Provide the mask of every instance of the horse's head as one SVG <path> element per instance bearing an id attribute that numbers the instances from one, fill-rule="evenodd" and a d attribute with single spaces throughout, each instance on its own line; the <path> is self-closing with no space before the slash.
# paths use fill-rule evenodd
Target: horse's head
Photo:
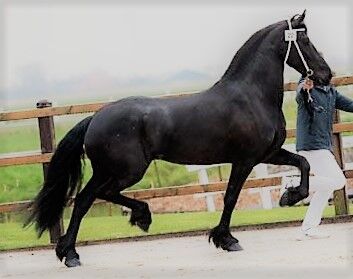
<path id="1" fill-rule="evenodd" d="M 286 37 L 283 32 L 283 41 L 285 42 L 285 46 L 286 52 L 289 46 L 290 48 L 289 52 L 287 55 L 287 64 L 299 72 L 304 76 L 309 76 L 316 84 L 321 85 L 328 85 L 332 77 L 332 73 L 330 68 L 322 56 L 317 50 L 312 43 L 307 35 L 307 29 L 304 23 L 305 10 L 302 15 L 297 15 L 293 17 L 290 21 L 291 26 L 286 22 L 285 30 L 293 29 L 293 30 L 297 29 L 297 31 L 289 32 Z M 291 36 L 297 37 L 295 38 L 291 37 Z M 296 47 L 298 46 L 300 50 Z M 292 33 L 296 33 L 296 35 Z"/>

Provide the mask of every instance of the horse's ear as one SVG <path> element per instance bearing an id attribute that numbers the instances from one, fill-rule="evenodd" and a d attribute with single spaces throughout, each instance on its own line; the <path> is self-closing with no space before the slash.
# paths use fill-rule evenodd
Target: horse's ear
<path id="1" fill-rule="evenodd" d="M 305 9 L 302 14 L 302 15 L 299 16 L 298 20 L 299 22 L 303 22 L 305 18 L 306 13 L 306 9 Z"/>
<path id="2" fill-rule="evenodd" d="M 304 21 L 306 13 L 306 8 L 301 15 L 299 14 L 296 15 L 292 17 L 291 21 L 293 26 L 297 26 L 301 24 Z"/>

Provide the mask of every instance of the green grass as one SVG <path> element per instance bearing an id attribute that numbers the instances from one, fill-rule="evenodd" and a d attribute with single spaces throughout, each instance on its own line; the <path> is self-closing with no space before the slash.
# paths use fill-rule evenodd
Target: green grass
<path id="1" fill-rule="evenodd" d="M 43 179 L 42 166 L 38 164 L 34 165 L 14 166 L 0 168 L 0 203 L 33 199 L 41 186 Z M 160 180 L 157 179 L 157 171 L 155 165 L 151 164 L 142 180 L 129 189 L 144 189 L 154 187 L 165 187 L 193 183 L 197 182 L 197 173 L 189 173 L 184 166 L 179 165 L 157 160 L 156 162 Z M 0 132 L 1 143 L 0 146 L 0 154 L 33 150 L 40 150 L 39 145 L 38 129 L 35 123 L 29 122 L 28 126 L 14 127 L 8 126 L 1 127 Z M 56 130 L 55 132 L 58 143 L 67 132 L 76 122 L 69 121 L 55 125 Z M 89 160 L 86 160 L 86 165 L 84 179 L 84 183 L 91 177 L 92 171 L 90 165 Z M 225 167 L 225 173 L 227 173 L 227 167 Z"/>
<path id="2" fill-rule="evenodd" d="M 155 214 L 153 214 L 153 222 L 150 228 L 148 235 L 162 234 L 162 233 L 181 232 L 203 229 L 210 229 L 217 225 L 220 218 L 220 212 L 200 212 L 196 213 Z M 78 239 L 79 241 L 92 240 L 98 240 L 134 236 L 147 235 L 146 233 L 141 232 L 138 228 L 130 226 L 128 222 L 129 217 L 118 215 L 119 216 L 99 217 L 88 217 L 83 220 L 80 230 Z M 239 210 L 233 213 L 231 226 L 268 223 L 284 221 L 302 220 L 307 208 L 303 206 L 288 208 L 276 208 L 269 210 Z M 16 248 L 31 247 L 49 244 L 48 233 L 44 233 L 41 239 L 37 239 L 33 227 L 22 229 L 22 223 L 11 223 L 6 223 L 0 224 L 0 230 L 1 234 L 0 241 L 0 250 L 4 250 Z M 324 216 L 329 217 L 334 216 L 334 208 L 330 206 L 325 209 Z M 66 228 L 68 219 L 64 219 Z"/>
<path id="3" fill-rule="evenodd" d="M 31 165 L 0 168 L 0 203 L 32 199 L 38 191 L 42 182 L 42 165 Z M 83 222 L 79 236 L 79 240 L 94 240 L 139 235 L 143 235 L 137 228 L 129 226 L 126 217 L 118 215 L 114 210 L 115 217 L 96 217 L 93 209 Z M 17 121 L 15 127 L 12 122 L 0 123 L 0 153 L 27 151 L 40 149 L 38 126 L 36 120 L 25 120 L 23 126 L 19 126 Z M 150 234 L 154 234 L 202 229 L 208 229 L 216 225 L 220 216 L 220 212 L 214 213 L 192 213 L 155 215 Z M 179 185 L 197 182 L 197 174 L 187 172 L 186 167 L 161 161 L 156 161 L 161 184 L 157 179 L 155 164 L 151 164 L 142 181 L 129 189 L 137 189 L 154 187 Z M 237 211 L 231 225 L 238 225 L 264 223 L 291 220 L 299 220 L 303 218 L 306 208 L 301 206 L 296 208 L 263 210 L 248 210 Z M 20 223 L 0 223 L 0 250 L 23 247 L 29 247 L 48 244 L 48 234 L 44 234 L 42 238 L 37 241 L 33 228 L 23 230 Z M 295 128 L 297 108 L 294 98 L 295 94 L 285 94 L 283 108 L 287 123 L 287 128 Z M 64 120 L 55 122 L 55 130 L 57 142 L 59 142 L 69 129 L 85 116 L 59 117 Z M 211 181 L 219 178 L 218 168 L 207 170 Z M 230 166 L 221 166 L 222 179 L 227 179 L 230 171 Z M 353 121 L 353 114 L 341 112 L 341 121 Z M 85 182 L 91 176 L 91 169 L 88 161 L 85 173 Z M 352 87 L 345 87 L 344 94 L 349 97 L 353 96 Z M 325 217 L 334 215 L 332 207 L 328 207 L 325 212 Z M 293 143 L 296 139 L 290 139 L 286 143 Z"/>
<path id="4" fill-rule="evenodd" d="M 33 199 L 38 192 L 43 181 L 42 166 L 37 164 L 38 165 L 30 165 L 7 167 L 0 168 L 0 203 Z M 153 187 L 156 188 L 188 184 L 197 182 L 197 172 L 189 173 L 185 167 L 185 166 L 178 165 L 162 161 L 157 161 L 158 170 L 160 174 L 160 179 L 161 185 L 159 185 L 154 164 L 151 164 L 142 180 L 134 186 L 129 188 L 130 190 L 137 189 L 145 189 Z M 86 182 L 91 176 L 92 171 L 88 160 L 87 160 L 85 169 L 84 182 Z"/>
<path id="5" fill-rule="evenodd" d="M 7 202 L 33 199 L 40 187 L 43 179 L 42 169 L 41 165 L 27 165 L 23 166 L 5 167 L 0 168 L 0 203 Z M 38 126 L 36 120 L 27 120 L 22 122 L 25 126 L 18 126 L 18 121 L 15 127 L 12 122 L 4 123 L 0 126 L 0 153 L 18 152 L 23 151 L 36 150 L 40 149 Z M 169 163 L 161 161 L 156 161 L 157 168 L 152 163 L 141 181 L 129 189 L 144 189 L 152 187 L 164 187 L 194 183 L 198 181 L 197 172 L 189 173 L 184 166 Z M 69 129 L 82 119 L 85 115 L 79 116 L 65 116 L 55 118 L 55 131 L 57 142 L 59 142 Z M 295 101 L 295 94 L 285 94 L 283 109 L 286 119 L 288 128 L 295 128 L 297 108 Z M 219 179 L 219 172 L 217 168 L 207 170 L 211 182 Z M 230 172 L 230 166 L 221 166 L 221 172 L 223 179 L 227 179 Z M 342 121 L 353 121 L 353 114 L 342 112 L 341 115 Z M 85 183 L 91 176 L 91 169 L 88 161 L 85 173 Z M 344 95 L 352 97 L 353 93 L 345 88 Z M 285 143 L 294 143 L 296 139 L 289 139 Z M 160 178 L 157 178 L 157 169 Z"/>

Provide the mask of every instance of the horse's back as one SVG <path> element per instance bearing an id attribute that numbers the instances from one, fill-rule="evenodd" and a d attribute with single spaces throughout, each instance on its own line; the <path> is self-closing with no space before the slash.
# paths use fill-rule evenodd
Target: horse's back
<path id="1" fill-rule="evenodd" d="M 89 157 L 98 156 L 92 153 L 111 153 L 115 150 L 126 152 L 130 147 L 135 150 L 139 148 L 143 149 L 146 157 L 153 158 L 167 158 L 166 153 L 174 153 L 171 149 L 179 150 L 184 149 L 180 156 L 191 156 L 195 150 L 195 144 L 203 137 L 205 141 L 197 146 L 206 149 L 206 145 L 211 145 L 224 136 L 226 107 L 220 106 L 221 96 L 212 95 L 206 92 L 188 96 L 176 97 L 165 99 L 159 98 L 137 97 L 129 97 L 110 104 L 105 107 L 95 114 L 88 128 L 85 139 L 85 145 L 87 153 Z"/>
<path id="2" fill-rule="evenodd" d="M 271 143 L 274 137 L 273 119 L 263 113 L 260 102 L 254 109 L 255 100 L 250 95 L 240 91 L 242 87 L 229 89 L 223 86 L 218 86 L 198 94 L 187 96 L 168 98 L 129 97 L 108 105 L 96 113 L 88 129 L 85 140 L 88 157 L 99 156 L 92 153 L 103 154 L 109 153 L 113 156 L 124 153 L 141 151 L 147 160 L 158 158 L 177 163 L 190 164 L 201 164 L 231 161 L 262 153 L 261 150 Z M 257 142 L 262 142 L 261 146 Z"/>

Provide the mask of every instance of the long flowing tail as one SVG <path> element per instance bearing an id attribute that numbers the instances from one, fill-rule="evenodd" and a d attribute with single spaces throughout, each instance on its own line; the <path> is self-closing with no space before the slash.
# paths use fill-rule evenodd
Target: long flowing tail
<path id="1" fill-rule="evenodd" d="M 59 220 L 66 204 L 69 198 L 80 190 L 82 179 L 82 166 L 81 162 L 84 152 L 83 144 L 85 135 L 92 117 L 91 115 L 80 122 L 70 130 L 60 142 L 50 162 L 48 172 L 42 188 L 34 200 L 31 207 L 31 213 L 24 226 L 35 223 L 39 238 L 45 230 L 50 228 L 56 224 Z"/>

